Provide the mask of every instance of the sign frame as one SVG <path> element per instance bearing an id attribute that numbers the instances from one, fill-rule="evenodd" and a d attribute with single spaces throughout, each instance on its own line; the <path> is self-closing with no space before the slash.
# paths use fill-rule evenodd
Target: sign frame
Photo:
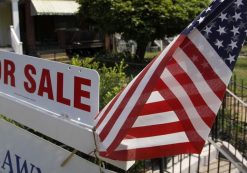
<path id="1" fill-rule="evenodd" d="M 95 144 L 93 131 L 91 126 L 89 126 L 83 123 L 78 123 L 78 121 L 73 121 L 65 116 L 59 116 L 55 113 L 49 110 L 43 108 L 21 99 L 19 99 L 12 95 L 4 92 L 0 90 L 0 114 L 4 115 L 4 116 L 36 131 L 62 143 L 86 154 L 91 154 L 95 158 L 94 154 L 92 154 L 96 147 Z M 136 161 L 121 161 L 111 160 L 106 158 L 100 157 L 100 159 L 109 163 L 124 170 L 128 170 Z M 14 53 L 10 53 L 11 56 Z M 0 50 L 0 54 L 2 53 Z"/>
<path id="2" fill-rule="evenodd" d="M 38 58 L 25 55 L 21 55 L 9 52 L 0 52 L 0 91 L 4 93 L 12 96 L 18 99 L 31 104 L 37 107 L 40 107 L 45 110 L 53 112 L 53 113 L 83 124 L 93 128 L 94 125 L 94 117 L 99 113 L 99 76 L 98 71 L 94 70 L 53 61 Z"/>
<path id="3" fill-rule="evenodd" d="M 106 173 L 115 173 L 112 171 L 101 168 L 97 165 L 82 158 L 76 155 L 72 156 L 65 166 L 61 164 L 66 157 L 70 154 L 70 152 L 48 141 L 33 134 L 2 119 L 0 119 L 0 138 L 5 140 L 0 140 L 0 171 L 6 172 L 7 171 L 15 173 L 15 172 L 36 173 L 56 172 L 61 173 L 65 173 L 69 172 L 78 173 L 82 170 L 88 172 L 101 173 L 101 170 Z"/>

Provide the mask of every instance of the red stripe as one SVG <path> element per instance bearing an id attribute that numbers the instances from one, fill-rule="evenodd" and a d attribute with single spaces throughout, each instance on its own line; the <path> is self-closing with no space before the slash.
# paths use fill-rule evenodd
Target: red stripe
<path id="1" fill-rule="evenodd" d="M 128 130 L 132 127 L 134 123 L 137 118 L 137 116 L 151 94 L 155 87 L 155 85 L 154 85 L 159 78 L 168 61 L 169 61 L 172 55 L 180 44 L 184 41 L 185 36 L 184 35 L 180 35 L 179 37 L 169 50 L 158 66 L 145 87 L 145 88 L 141 94 L 140 97 L 128 117 L 124 123 L 122 127 L 119 131 L 115 139 L 114 140 L 107 149 L 109 154 L 110 153 L 113 152 L 120 143 L 125 137 L 127 133 Z"/>
<path id="2" fill-rule="evenodd" d="M 195 149 L 196 147 L 199 151 L 202 146 L 203 148 L 204 143 L 204 139 L 201 138 L 196 131 L 191 122 L 187 114 L 179 100 L 177 98 L 166 85 L 161 79 L 157 82 L 157 87 L 164 88 L 166 88 L 159 92 L 163 95 L 168 103 L 173 109 L 174 111 L 177 115 L 190 141 L 194 145 Z"/>
<path id="3" fill-rule="evenodd" d="M 172 156 L 180 154 L 184 154 L 193 153 L 198 154 L 201 152 L 202 148 L 197 149 L 190 143 L 180 143 L 178 144 L 174 144 L 162 146 L 153 147 L 136 149 L 128 150 L 116 151 L 110 154 L 109 156 L 106 152 L 102 152 L 99 154 L 103 157 L 107 157 L 114 160 L 128 161 L 133 160 L 142 160 L 158 158 L 169 156 Z"/>
<path id="4" fill-rule="evenodd" d="M 123 110 L 126 106 L 128 104 L 129 100 L 135 91 L 142 79 L 153 63 L 154 61 L 151 62 L 141 73 L 135 81 L 125 96 L 122 101 L 119 105 L 115 112 L 114 112 L 112 116 L 99 135 L 99 136 L 102 142 L 106 138 L 110 131 L 112 127 L 116 122 L 121 114 Z M 134 119 L 133 121 L 135 121 Z"/>
<path id="5" fill-rule="evenodd" d="M 180 46 L 187 55 L 192 61 L 195 65 L 209 85 L 221 101 L 223 99 L 226 88 L 226 86 L 224 83 L 220 78 L 215 72 L 213 68 L 210 65 L 207 60 L 201 53 L 193 43 L 192 43 L 187 37 L 181 46 Z M 197 59 L 193 59 L 196 55 Z M 216 68 L 215 70 L 217 70 Z"/>
<path id="6" fill-rule="evenodd" d="M 216 115 L 214 113 L 208 106 L 196 87 L 193 82 L 187 74 L 177 63 L 174 59 L 170 61 L 168 66 L 167 67 L 167 68 L 174 77 L 180 84 L 183 88 L 189 97 L 193 104 L 195 108 L 201 117 L 204 122 L 211 128 L 212 125 L 214 121 Z"/>
<path id="7" fill-rule="evenodd" d="M 141 127 L 138 127 L 132 128 L 129 130 L 126 138 L 132 139 L 135 138 L 140 138 L 156 136 L 164 135 L 168 134 L 181 132 L 184 131 L 183 127 L 180 122 L 175 122 L 171 123 L 157 125 Z"/>
<path id="8" fill-rule="evenodd" d="M 153 114 L 164 112 L 167 112 L 172 111 L 172 110 L 165 100 L 163 101 L 156 102 L 152 103 L 149 103 L 145 104 L 141 111 L 139 116 L 143 116 Z"/>

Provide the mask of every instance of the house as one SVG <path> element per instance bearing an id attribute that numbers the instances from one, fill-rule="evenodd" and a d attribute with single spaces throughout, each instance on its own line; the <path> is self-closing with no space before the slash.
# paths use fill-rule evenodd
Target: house
<path id="1" fill-rule="evenodd" d="M 92 49 L 96 50 L 104 47 L 103 41 L 105 36 L 99 32 L 94 31 L 93 28 L 85 25 L 79 20 L 76 14 L 80 5 L 74 0 L 0 0 L 0 47 L 12 47 L 15 52 L 19 53 L 23 53 L 31 55 L 39 55 L 39 52 L 50 50 L 66 50 L 73 51 L 77 49 L 84 52 L 88 52 Z"/>

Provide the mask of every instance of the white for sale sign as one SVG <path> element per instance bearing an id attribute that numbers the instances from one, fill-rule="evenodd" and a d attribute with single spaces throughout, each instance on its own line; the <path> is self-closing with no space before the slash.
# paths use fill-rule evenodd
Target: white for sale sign
<path id="1" fill-rule="evenodd" d="M 100 169 L 98 165 L 92 163 L 75 155 L 68 161 L 66 165 L 61 166 L 63 162 L 70 154 L 70 152 L 43 139 L 13 125 L 5 121 L 0 119 L 0 173 L 50 173 L 83 173 L 81 172 L 90 173 L 100 173 Z M 106 170 L 102 170 L 103 172 L 108 173 L 113 173 L 112 171 Z"/>
<path id="2" fill-rule="evenodd" d="M 32 105 L 54 113 L 58 116 L 60 116 L 77 121 L 89 126 L 93 127 L 93 119 L 99 110 L 99 76 L 97 72 L 93 70 L 45 60 L 33 57 L 6 52 L 0 52 L 0 92 L 8 95 Z"/>

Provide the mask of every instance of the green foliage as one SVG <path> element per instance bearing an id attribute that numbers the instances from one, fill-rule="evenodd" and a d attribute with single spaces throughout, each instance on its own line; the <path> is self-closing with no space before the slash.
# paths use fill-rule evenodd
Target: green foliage
<path id="1" fill-rule="evenodd" d="M 146 52 L 145 55 L 145 60 L 146 58 L 149 62 L 150 61 L 154 58 L 159 55 L 160 52 L 156 51 L 154 52 Z"/>
<path id="2" fill-rule="evenodd" d="M 126 86 L 129 81 L 125 73 L 125 68 L 126 70 L 127 65 L 122 61 L 114 66 L 112 67 L 107 67 L 104 63 L 101 67 L 99 62 L 95 62 L 93 58 L 87 58 L 81 59 L 77 56 L 73 58 L 72 59 L 71 64 L 74 65 L 92 69 L 97 70 L 100 76 L 100 106 L 101 108 L 107 104 L 115 95 L 121 91 L 124 86 Z"/>
<path id="3" fill-rule="evenodd" d="M 125 61 L 121 61 L 119 64 L 115 64 L 115 66 L 113 67 L 106 67 L 104 64 L 102 68 L 100 68 L 101 86 L 100 90 L 101 94 L 101 101 L 102 105 L 104 105 L 108 103 L 113 97 L 119 93 L 121 89 L 127 85 L 128 80 L 124 70 L 127 66 L 124 62 Z"/>
<path id="4" fill-rule="evenodd" d="M 234 69 L 234 74 L 235 78 L 234 79 L 238 86 L 239 85 L 243 85 L 243 87 L 247 87 L 247 57 L 243 57 L 245 58 L 238 58 L 237 63 L 236 61 L 236 65 Z M 236 94 L 240 96 L 242 96 L 242 95 L 246 97 L 247 95 L 247 89 L 244 89 L 240 87 L 236 87 Z"/>
<path id="5" fill-rule="evenodd" d="M 85 19 L 83 20 L 93 25 L 97 25 L 106 32 L 110 34 L 113 33 L 122 33 L 124 38 L 127 40 L 135 40 L 138 44 L 137 53 L 144 57 L 145 48 L 148 42 L 158 38 L 164 38 L 165 35 L 170 36 L 179 33 L 191 20 L 195 18 L 202 9 L 208 6 L 210 0 L 203 0 L 205 1 L 197 0 L 92 0 L 77 0 L 81 5 L 79 13 Z"/>
<path id="6" fill-rule="evenodd" d="M 71 59 L 71 64 L 77 66 L 82 66 L 83 65 L 83 61 L 80 59 L 78 55 L 77 55 Z"/>
<path id="7" fill-rule="evenodd" d="M 93 58 L 86 58 L 82 59 L 77 55 L 71 59 L 71 64 L 73 65 L 87 68 L 92 69 L 98 70 L 99 68 L 99 64 L 100 66 L 99 62 L 95 62 Z"/>

